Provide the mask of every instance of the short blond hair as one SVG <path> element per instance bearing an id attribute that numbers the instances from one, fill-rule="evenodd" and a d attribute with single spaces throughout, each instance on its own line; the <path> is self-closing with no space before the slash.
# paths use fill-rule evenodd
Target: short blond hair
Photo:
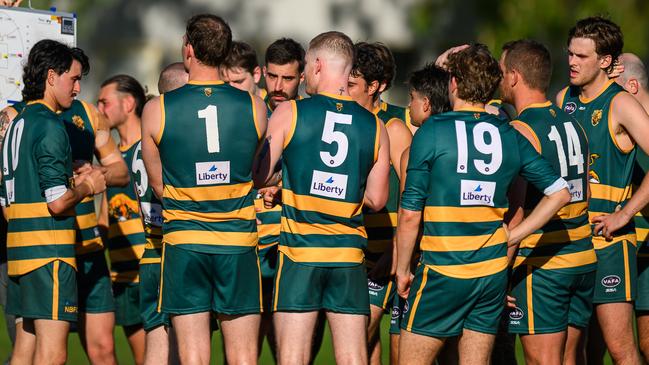
<path id="1" fill-rule="evenodd" d="M 310 41 L 309 46 L 309 51 L 316 52 L 320 50 L 324 50 L 332 54 L 342 57 L 346 63 L 352 64 L 354 60 L 354 45 L 350 38 L 342 32 L 334 31 L 328 31 L 330 32 L 321 33 Z"/>

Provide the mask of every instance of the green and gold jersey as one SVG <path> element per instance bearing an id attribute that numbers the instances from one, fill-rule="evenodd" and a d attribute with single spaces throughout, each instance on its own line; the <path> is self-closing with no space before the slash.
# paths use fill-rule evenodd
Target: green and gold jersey
<path id="1" fill-rule="evenodd" d="M 159 199 L 155 195 L 151 186 L 148 182 L 148 176 L 143 162 L 141 140 L 135 144 L 134 154 L 127 160 L 125 160 L 131 171 L 131 180 L 134 184 L 135 190 L 139 198 L 140 210 L 143 221 L 145 238 L 146 240 L 144 252 L 140 261 L 140 265 L 145 264 L 158 264 L 161 262 L 162 240 L 162 226 L 163 222 L 162 213 L 162 205 Z"/>
<path id="2" fill-rule="evenodd" d="M 624 206 L 631 196 L 631 182 L 636 153 L 635 146 L 628 150 L 623 150 L 618 146 L 614 136 L 611 132 L 612 124 L 611 102 L 616 95 L 625 90 L 611 79 L 596 97 L 589 99 L 581 98 L 579 87 L 570 86 L 562 91 L 562 109 L 576 119 L 585 131 L 589 141 L 589 162 L 590 166 L 589 177 L 589 187 L 591 194 L 589 205 L 589 213 L 590 219 L 599 215 L 612 213 Z M 633 220 L 624 227 L 615 232 L 613 240 L 607 242 L 603 236 L 593 236 L 593 242 L 595 249 L 602 249 L 625 239 L 636 244 L 636 239 Z"/>
<path id="3" fill-rule="evenodd" d="M 165 244 L 178 245 L 186 249 L 209 253 L 240 253 L 255 249 L 258 241 L 255 215 L 253 186 L 251 172 L 255 152 L 261 135 L 256 120 L 253 95 L 217 81 L 209 82 L 191 82 L 160 97 L 163 120 L 160 135 L 157 139 L 162 166 L 164 188 L 163 197 L 163 239 Z"/>
<path id="4" fill-rule="evenodd" d="M 522 110 L 517 119 L 511 122 L 526 129 L 540 147 L 538 151 L 568 183 L 571 196 L 571 202 L 564 207 L 543 227 L 522 241 L 513 267 L 523 264 L 545 269 L 555 269 L 573 273 L 583 273 L 595 270 L 597 259 L 593 248 L 590 224 L 588 218 L 587 180 L 588 168 L 588 142 L 584 131 L 574 119 L 548 101 L 544 103 L 530 105 Z M 532 186 L 528 186 L 524 207 L 526 215 L 537 205 L 544 194 Z"/>
<path id="5" fill-rule="evenodd" d="M 94 114 L 91 110 L 91 106 L 82 101 L 74 100 L 71 107 L 61 113 L 60 118 L 62 119 L 70 141 L 73 162 L 85 161 L 92 164 L 95 147 L 95 133 L 98 121 L 94 119 Z M 103 244 L 97 224 L 97 216 L 95 210 L 94 197 L 90 196 L 85 198 L 75 207 L 77 228 L 76 239 L 76 249 L 77 255 L 80 255 L 103 250 Z"/>
<path id="6" fill-rule="evenodd" d="M 48 208 L 47 204 L 60 198 L 66 192 L 72 173 L 71 156 L 69 140 L 64 127 L 56 113 L 41 101 L 29 103 L 11 123 L 5 137 L 2 152 L 3 180 L 0 199 L 5 207 L 8 220 L 7 249 L 9 275 L 16 276 L 28 273 L 58 259 L 76 268 L 75 251 L 75 230 L 74 216 L 52 216 Z"/>
<path id="7" fill-rule="evenodd" d="M 129 165 L 131 177 L 129 184 L 125 187 L 109 187 L 105 190 L 108 204 L 108 220 L 109 226 L 107 246 L 111 265 L 111 278 L 113 282 L 131 283 L 139 281 L 139 261 L 142 257 L 146 241 L 144 231 L 142 218 L 134 184 L 136 172 Z M 132 145 L 120 148 L 124 161 L 132 161 L 140 141 Z"/>
<path id="8" fill-rule="evenodd" d="M 402 195 L 401 207 L 413 211 L 423 211 L 424 230 L 420 246 L 422 253 L 421 262 L 442 275 L 458 278 L 477 278 L 501 272 L 507 268 L 507 235 L 502 225 L 504 215 L 508 208 L 507 192 L 516 175 L 522 176 L 545 194 L 550 194 L 566 187 L 566 183 L 534 149 L 530 143 L 503 119 L 487 113 L 482 109 L 471 108 L 435 115 L 425 122 L 415 135 L 411 146 L 405 190 Z"/>
<path id="9" fill-rule="evenodd" d="M 636 234 L 639 247 L 638 257 L 649 258 L 649 205 L 643 208 L 640 212 L 638 212 L 634 218 Z M 638 149 L 636 161 L 633 174 L 633 181 L 634 189 L 637 189 L 645 176 L 649 171 L 649 157 L 642 150 Z"/>
<path id="10" fill-rule="evenodd" d="M 378 212 L 374 212 L 367 210 L 364 211 L 364 224 L 366 228 L 368 238 L 367 247 L 365 251 L 365 257 L 367 268 L 372 268 L 384 252 L 391 249 L 397 223 L 397 213 L 399 204 L 400 186 L 399 176 L 391 164 L 389 176 L 389 188 L 388 199 L 385 207 Z M 391 114 L 379 107 L 374 113 L 385 125 L 386 127 L 392 123 L 404 123 L 402 119 Z"/>
<path id="11" fill-rule="evenodd" d="M 363 262 L 363 251 L 367 244 L 367 236 L 363 223 L 362 208 L 367 177 L 377 157 L 381 120 L 348 97 L 322 93 L 303 100 L 290 101 L 293 112 L 292 128 L 284 144 L 282 167 L 283 176 L 281 229 L 279 250 L 294 261 L 313 266 L 354 266 Z"/>
<path id="12" fill-rule="evenodd" d="M 381 100 L 380 103 L 380 110 L 382 113 L 384 119 L 390 121 L 388 120 L 395 118 L 402 120 L 409 128 L 412 127 L 412 124 L 410 116 L 410 112 L 409 108 L 399 106 L 391 104 Z"/>

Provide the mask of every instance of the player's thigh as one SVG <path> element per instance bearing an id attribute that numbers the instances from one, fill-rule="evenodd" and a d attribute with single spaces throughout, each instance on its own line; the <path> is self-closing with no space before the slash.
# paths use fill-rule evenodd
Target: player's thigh
<path id="1" fill-rule="evenodd" d="M 444 345 L 444 339 L 430 336 L 422 335 L 412 332 L 402 330 L 399 337 L 398 352 L 398 364 L 427 365 L 431 365 Z"/>
<path id="2" fill-rule="evenodd" d="M 643 245 L 640 249 L 637 260 L 637 296 L 634 305 L 636 312 L 642 312 L 649 313 L 649 251 L 649 247 Z"/>
<path id="3" fill-rule="evenodd" d="M 281 311 L 273 313 L 273 326 L 275 330 L 275 336 L 279 361 L 308 361 L 311 356 L 311 350 L 314 331 L 318 317 L 318 311 L 299 312 L 287 311 Z"/>
<path id="4" fill-rule="evenodd" d="M 71 322 L 66 321 L 42 319 L 34 320 L 34 328 L 36 336 L 36 343 L 38 347 L 49 349 L 65 349 L 67 346 L 67 339 Z"/>
<path id="5" fill-rule="evenodd" d="M 332 334 L 333 343 L 335 352 L 340 353 L 364 353 L 367 357 L 367 330 L 368 316 L 361 314 L 351 314 L 339 313 L 328 311 L 327 318 Z"/>
<path id="6" fill-rule="evenodd" d="M 619 346 L 623 347 L 631 346 L 635 347 L 633 325 L 632 321 L 633 311 L 632 303 L 623 302 L 621 303 L 609 303 L 596 305 L 595 309 L 600 327 L 605 341 L 611 351 L 619 350 Z M 615 346 L 615 350 L 610 348 Z"/>
<path id="7" fill-rule="evenodd" d="M 221 315 L 236 316 L 261 313 L 263 304 L 262 285 L 258 258 L 255 248 L 239 254 L 220 254 L 212 255 L 211 261 L 213 288 L 212 304 L 211 310 Z"/>
<path id="8" fill-rule="evenodd" d="M 495 338 L 495 334 L 482 333 L 465 328 L 458 340 L 458 346 L 459 364 L 489 364 L 490 357 L 494 344 Z"/>

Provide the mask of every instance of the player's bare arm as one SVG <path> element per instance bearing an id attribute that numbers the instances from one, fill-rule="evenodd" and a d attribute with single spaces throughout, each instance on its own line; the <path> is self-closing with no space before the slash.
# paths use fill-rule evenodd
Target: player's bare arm
<path id="1" fill-rule="evenodd" d="M 397 291 L 398 295 L 404 299 L 408 297 L 413 278 L 411 271 L 411 260 L 416 242 L 420 225 L 422 218 L 422 211 L 413 211 L 400 207 L 398 214 L 397 239 L 396 272 Z"/>
<path id="2" fill-rule="evenodd" d="M 372 210 L 377 211 L 383 208 L 387 201 L 389 190 L 390 149 L 390 141 L 385 126 L 380 121 L 376 123 L 380 128 L 378 157 L 368 176 L 364 196 L 364 205 Z"/>
<path id="3" fill-rule="evenodd" d="M 649 152 L 649 139 L 645 136 L 649 135 L 649 117 L 640 103 L 637 102 L 633 96 L 627 93 L 620 93 L 611 101 L 613 115 L 612 120 L 613 136 L 620 148 L 627 150 L 633 148 L 633 143 L 637 143 L 638 147 L 646 153 Z M 591 220 L 596 224 L 594 232 L 599 232 L 608 239 L 611 239 L 614 232 L 626 225 L 633 217 L 638 212 L 646 206 L 649 202 L 649 175 L 646 175 L 642 182 L 631 198 L 623 208 L 610 215 L 595 217 Z"/>
<path id="4" fill-rule="evenodd" d="M 162 167 L 157 142 L 161 136 L 163 126 L 161 110 L 161 101 L 158 96 L 148 101 L 143 110 L 142 117 L 142 154 L 143 160 L 147 173 L 150 184 L 158 198 L 162 198 L 163 192 Z"/>
<path id="5" fill-rule="evenodd" d="M 542 227 L 564 206 L 570 202 L 571 196 L 567 188 L 564 188 L 549 195 L 544 196 L 528 217 L 524 219 L 521 223 L 509 231 L 508 245 L 511 246 L 519 244 L 523 239 Z"/>
<path id="6" fill-rule="evenodd" d="M 130 177 L 127 166 L 120 153 L 115 142 L 110 134 L 110 130 L 104 117 L 97 109 L 95 105 L 90 104 L 86 104 L 89 108 L 92 120 L 96 121 L 95 144 L 95 155 L 102 166 L 96 167 L 106 176 L 106 182 L 108 186 L 125 186 L 128 184 Z"/>
<path id="7" fill-rule="evenodd" d="M 86 197 L 101 193 L 106 190 L 106 182 L 104 174 L 100 171 L 94 169 L 88 173 L 80 176 L 82 177 L 75 181 L 80 181 L 78 185 L 69 189 L 59 198 L 51 202 L 47 203 L 49 211 L 55 216 L 64 214 L 77 205 L 80 201 Z"/>
<path id="8" fill-rule="evenodd" d="M 252 171 L 255 187 L 260 188 L 273 185 L 273 178 L 276 166 L 281 156 L 287 136 L 292 128 L 293 118 L 293 102 L 281 103 L 273 113 L 267 125 L 265 138 L 262 142 L 258 151 L 256 161 Z"/>
<path id="9" fill-rule="evenodd" d="M 401 178 L 401 172 L 400 161 L 405 149 L 409 147 L 412 141 L 412 134 L 404 122 L 399 119 L 395 118 L 386 123 L 387 132 L 390 142 L 390 160 L 400 180 Z"/>

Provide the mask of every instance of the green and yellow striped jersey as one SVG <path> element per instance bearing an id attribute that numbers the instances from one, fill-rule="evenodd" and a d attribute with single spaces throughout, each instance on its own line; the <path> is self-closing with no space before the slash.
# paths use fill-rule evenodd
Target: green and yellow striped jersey
<path id="1" fill-rule="evenodd" d="M 638 212 L 634 218 L 635 226 L 639 250 L 638 253 L 638 257 L 649 258 L 649 205 L 643 208 L 640 212 Z M 637 189 L 645 176 L 649 171 L 649 157 L 643 150 L 638 149 L 635 167 L 633 173 L 633 183 L 634 189 Z"/>
<path id="2" fill-rule="evenodd" d="M 141 140 L 135 144 L 134 152 L 131 159 L 125 160 L 131 171 L 131 180 L 134 184 L 135 190 L 139 198 L 140 210 L 143 219 L 145 239 L 146 241 L 144 251 L 140 260 L 140 265 L 147 264 L 158 264 L 161 262 L 162 244 L 162 226 L 163 222 L 162 213 L 162 203 L 155 195 L 151 186 L 148 181 L 148 176 L 143 162 Z"/>
<path id="3" fill-rule="evenodd" d="M 157 141 L 161 157 L 164 188 L 163 197 L 163 239 L 165 244 L 178 245 L 186 249 L 209 253 L 240 253 L 255 249 L 258 242 L 255 215 L 253 185 L 251 171 L 256 148 L 261 137 L 256 119 L 253 95 L 217 81 L 211 82 L 190 82 L 184 86 L 161 96 L 163 122 Z"/>
<path id="4" fill-rule="evenodd" d="M 591 220 L 594 216 L 612 213 L 624 206 L 631 196 L 631 182 L 636 153 L 635 146 L 628 150 L 623 150 L 618 146 L 614 136 L 611 132 L 612 122 L 611 102 L 616 95 L 626 91 L 612 80 L 607 83 L 596 97 L 589 99 L 581 98 L 579 87 L 571 86 L 562 91 L 562 109 L 576 119 L 585 131 L 589 141 L 589 162 L 590 166 L 589 177 L 589 187 L 591 194 L 589 202 L 589 215 Z M 624 227 L 615 232 L 613 240 L 608 241 L 602 236 L 593 236 L 593 242 L 595 249 L 601 249 L 626 239 L 636 245 L 635 227 L 632 220 Z"/>
<path id="5" fill-rule="evenodd" d="M 9 275 L 16 276 L 28 273 L 53 261 L 60 260 L 76 268 L 75 251 L 75 227 L 74 216 L 52 216 L 46 203 L 56 200 L 65 193 L 72 174 L 70 143 L 64 127 L 56 113 L 42 101 L 30 102 L 11 123 L 6 134 L 2 152 L 3 180 L 0 199 L 5 207 L 8 220 L 7 251 Z"/>
<path id="6" fill-rule="evenodd" d="M 507 192 L 515 177 L 519 174 L 547 195 L 566 187 L 566 183 L 534 149 L 531 144 L 504 120 L 487 113 L 482 109 L 471 108 L 435 115 L 423 124 L 414 137 L 411 147 L 405 189 L 402 195 L 401 208 L 414 211 L 423 211 L 424 228 L 420 246 L 422 252 L 421 263 L 443 275 L 458 278 L 477 278 L 501 272 L 507 268 L 507 235 L 502 225 L 504 215 L 508 208 Z"/>
<path id="7" fill-rule="evenodd" d="M 98 121 L 94 119 L 89 105 L 82 101 L 74 100 L 71 107 L 61 113 L 59 117 L 63 120 L 64 125 L 69 137 L 72 154 L 72 161 L 86 161 L 92 164 L 93 160 L 95 145 L 95 133 Z M 76 249 L 77 255 L 80 255 L 103 250 L 103 244 L 97 224 L 97 216 L 95 210 L 94 197 L 91 196 L 84 199 L 75 207 L 77 228 L 76 239 Z"/>
<path id="8" fill-rule="evenodd" d="M 560 210 L 546 225 L 524 240 L 520 244 L 514 267 L 523 264 L 534 266 L 543 269 L 552 269 L 575 273 L 595 271 L 597 259 L 593 248 L 590 224 L 588 218 L 587 180 L 588 168 L 588 141 L 583 130 L 576 121 L 549 101 L 545 103 L 533 104 L 522 110 L 517 119 L 512 122 L 526 129 L 540 147 L 539 152 L 568 183 L 572 201 Z M 528 186 L 524 208 L 527 215 L 541 200 L 543 194 L 532 186 Z"/>
<path id="9" fill-rule="evenodd" d="M 106 192 L 108 207 L 108 220 L 109 226 L 107 246 L 111 265 L 111 278 L 113 282 L 131 283 L 139 281 L 139 261 L 142 257 L 146 241 L 139 203 L 134 184 L 136 173 L 132 168 L 129 164 L 131 179 L 126 187 L 107 187 Z M 119 147 L 124 161 L 132 161 L 139 143 L 139 141 L 130 146 Z"/>
<path id="10" fill-rule="evenodd" d="M 363 251 L 367 244 L 367 236 L 363 223 L 362 207 L 367 176 L 376 160 L 379 146 L 380 120 L 349 97 L 323 93 L 304 100 L 290 101 L 293 113 L 292 129 L 284 144 L 282 159 L 283 184 L 282 199 L 283 203 L 279 251 L 294 261 L 313 266 L 353 266 L 363 262 Z"/>

